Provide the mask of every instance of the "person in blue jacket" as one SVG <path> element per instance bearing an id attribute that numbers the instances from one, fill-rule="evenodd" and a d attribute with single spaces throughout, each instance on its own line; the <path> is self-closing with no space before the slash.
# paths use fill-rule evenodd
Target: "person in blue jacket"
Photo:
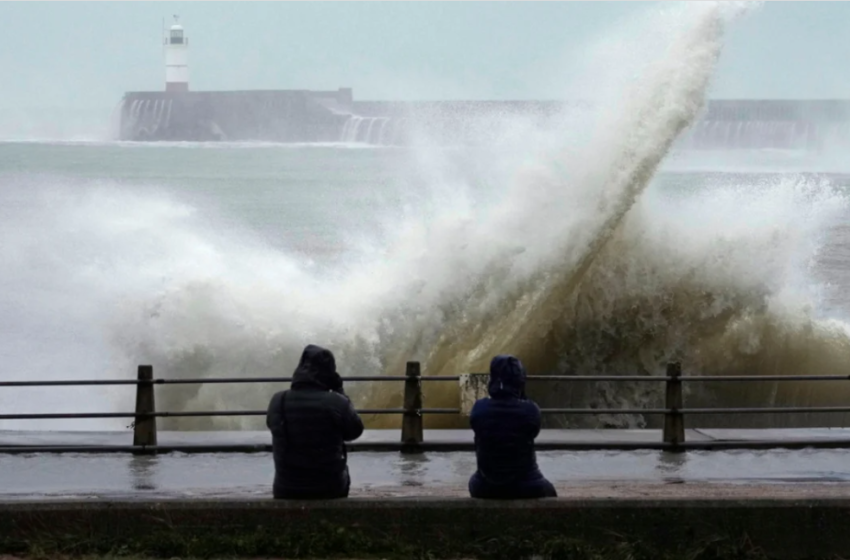
<path id="1" fill-rule="evenodd" d="M 469 420 L 475 436 L 477 470 L 469 482 L 469 491 L 472 498 L 493 499 L 528 499 L 550 497 L 558 497 L 555 488 L 541 473 L 537 465 L 534 442 L 541 428 L 541 415 L 539 407 L 525 396 L 526 371 L 520 360 L 513 356 L 501 355 L 492 358 L 488 386 L 489 398 L 480 399 L 474 405 Z"/>

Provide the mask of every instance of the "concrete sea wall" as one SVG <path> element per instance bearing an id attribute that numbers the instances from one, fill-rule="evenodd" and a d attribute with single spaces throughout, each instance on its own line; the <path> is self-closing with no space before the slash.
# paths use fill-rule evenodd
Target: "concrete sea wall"
<path id="1" fill-rule="evenodd" d="M 350 90 L 342 89 L 336 92 L 284 91 L 180 92 L 131 92 L 126 94 L 121 105 L 120 128 L 119 139 L 130 141 L 259 141 L 282 142 L 319 142 L 336 141 L 350 111 L 351 99 Z"/>
<path id="2" fill-rule="evenodd" d="M 679 144 L 682 148 L 695 150 L 740 149 L 781 149 L 820 150 L 827 146 L 850 142 L 850 100 L 710 100 L 700 120 L 684 134 Z M 562 112 L 581 109 L 593 103 L 569 103 L 538 101 L 447 101 L 429 102 L 353 101 L 354 118 L 364 121 L 358 127 L 371 126 L 373 119 L 388 119 L 384 125 L 392 130 L 403 128 L 402 134 L 393 133 L 385 136 L 391 138 L 408 136 L 411 129 L 421 131 L 429 137 L 445 143 L 474 142 L 490 129 L 494 120 L 519 116 L 544 124 Z M 375 143 L 378 137 L 360 132 L 346 138 Z"/>
<path id="3" fill-rule="evenodd" d="M 783 493 L 769 488 L 710 489 L 708 485 L 695 495 L 677 497 L 668 490 L 639 497 L 579 496 L 540 501 L 490 502 L 461 498 L 353 498 L 345 501 L 293 502 L 259 499 L 0 502 L 0 553 L 25 554 L 138 554 L 156 557 L 417 558 L 527 558 L 535 554 L 547 558 L 714 558 L 834 558 L 850 554 L 850 501 L 845 490 L 830 498 L 830 490 Z"/>
<path id="4" fill-rule="evenodd" d="M 494 121 L 517 116 L 544 124 L 561 112 L 579 109 L 586 104 L 545 101 L 355 101 L 350 88 L 327 92 L 300 90 L 210 92 L 130 92 L 125 95 L 121 108 L 120 139 L 132 141 L 259 141 L 282 142 L 354 142 L 378 145 L 405 145 L 418 135 L 441 144 L 474 144 L 486 139 Z M 827 146 L 850 142 L 850 100 L 710 100 L 703 116 L 681 139 L 680 147 L 696 150 L 732 149 L 783 149 L 820 150 Z"/>

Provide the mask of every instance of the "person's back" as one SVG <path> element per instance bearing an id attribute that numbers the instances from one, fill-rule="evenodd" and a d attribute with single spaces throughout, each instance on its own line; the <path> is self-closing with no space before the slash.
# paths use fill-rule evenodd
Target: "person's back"
<path id="1" fill-rule="evenodd" d="M 305 348 L 299 364 L 294 373 L 290 390 L 276 393 L 270 401 L 267 417 L 267 425 L 272 434 L 275 474 L 273 491 L 275 498 L 306 499 L 341 498 L 348 496 L 350 481 L 347 465 L 345 442 L 357 439 L 363 433 L 363 424 L 343 390 L 341 377 L 337 374 L 333 354 L 326 349 L 311 345 Z"/>
<path id="2" fill-rule="evenodd" d="M 555 488 L 544 478 L 537 465 L 533 441 L 539 433 L 541 424 L 540 410 L 535 403 L 524 397 L 525 371 L 520 361 L 512 356 L 496 356 L 491 363 L 488 390 L 490 397 L 478 400 L 473 407 L 470 418 L 470 423 L 475 435 L 475 446 L 478 471 L 470 478 L 469 493 L 476 498 L 509 499 L 556 497 Z"/>

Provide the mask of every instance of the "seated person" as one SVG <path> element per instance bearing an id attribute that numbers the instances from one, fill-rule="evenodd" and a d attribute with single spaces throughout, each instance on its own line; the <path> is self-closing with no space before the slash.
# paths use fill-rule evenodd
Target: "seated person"
<path id="1" fill-rule="evenodd" d="M 501 355 L 493 358 L 490 367 L 489 398 L 480 399 L 475 403 L 471 412 L 470 423 L 475 435 L 477 470 L 468 483 L 470 494 L 473 498 L 494 499 L 531 499 L 557 496 L 554 486 L 544 478 L 537 465 L 533 439 L 539 434 L 541 423 L 541 414 L 537 405 L 525 397 L 526 372 L 521 362 L 513 356 Z"/>
<path id="2" fill-rule="evenodd" d="M 275 499 L 320 499 L 343 498 L 348 496 L 350 484 L 345 443 L 361 436 L 364 426 L 348 397 L 344 394 L 342 379 L 336 371 L 335 358 L 329 350 L 309 344 L 304 350 L 293 376 L 290 390 L 278 392 L 271 398 L 267 415 L 267 425 L 272 434 L 275 474 L 273 493 Z"/>

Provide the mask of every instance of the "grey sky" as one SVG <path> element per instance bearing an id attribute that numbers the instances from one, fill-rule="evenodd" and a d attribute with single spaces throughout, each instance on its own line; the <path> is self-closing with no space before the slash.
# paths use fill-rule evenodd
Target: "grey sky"
<path id="1" fill-rule="evenodd" d="M 425 2 L 336 3 L 250 2 L 6 2 L 0 3 L 0 108 L 97 108 L 114 106 L 126 90 L 162 90 L 164 73 L 160 40 L 161 17 L 179 13 L 190 38 L 191 89 L 331 89 L 350 85 L 358 99 L 473 98 L 520 99 L 557 97 L 557 91 L 542 78 L 556 60 L 608 30 L 613 23 L 650 7 L 641 3 L 563 2 L 467 3 Z M 711 97 L 770 98 L 850 98 L 850 2 L 769 2 L 732 29 Z"/>

